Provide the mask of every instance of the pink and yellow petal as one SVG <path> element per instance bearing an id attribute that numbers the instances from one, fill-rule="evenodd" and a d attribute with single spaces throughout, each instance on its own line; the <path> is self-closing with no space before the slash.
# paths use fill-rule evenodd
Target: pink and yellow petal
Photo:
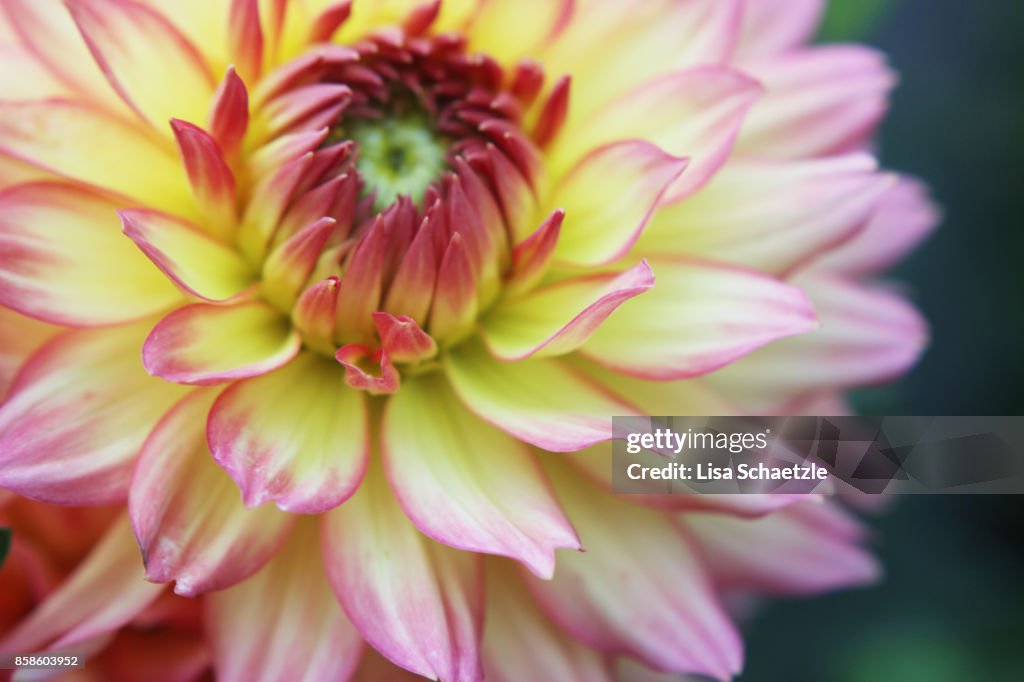
<path id="1" fill-rule="evenodd" d="M 876 172 L 876 163 L 867 155 L 855 155 L 788 162 L 766 161 L 731 162 L 701 192 L 685 201 L 664 207 L 657 212 L 637 245 L 638 253 L 690 256 L 734 264 L 781 276 L 809 263 L 853 237 L 863 228 L 894 181 L 892 176 Z"/>
<path id="2" fill-rule="evenodd" d="M 468 413 L 441 377 L 425 377 L 404 383 L 401 390 L 389 401 L 382 428 L 383 460 L 390 484 L 404 511 L 420 530 L 437 541 L 464 550 L 500 555 L 518 559 L 541 577 L 550 577 L 555 567 L 555 550 L 560 548 L 579 549 L 578 539 L 555 499 L 529 447 Z"/>
<path id="3" fill-rule="evenodd" d="M 147 338 L 143 347 L 143 363 L 149 373 L 175 383 L 207 385 L 261 375 L 287 363 L 297 354 L 301 346 L 301 338 L 280 313 L 262 301 L 251 301 L 227 306 L 195 304 L 178 309 L 161 320 Z"/>
<path id="4" fill-rule="evenodd" d="M 160 421 L 143 446 L 132 482 L 128 506 L 134 531 L 145 562 L 147 579 L 154 582 L 175 582 L 175 593 L 188 596 L 231 586 L 257 572 L 280 549 L 295 518 L 272 507 L 249 509 L 244 507 L 230 478 L 213 460 L 207 447 L 205 429 L 206 417 L 217 395 L 214 389 L 199 389 L 186 396 Z"/>
<path id="5" fill-rule="evenodd" d="M 254 274 L 251 267 L 237 252 L 214 239 L 195 226 L 169 215 L 147 210 L 129 209 L 119 211 L 124 232 L 155 265 L 186 293 L 210 301 L 225 301 L 237 296 L 254 282 Z"/>
<path id="6" fill-rule="evenodd" d="M 126 500 L 136 455 L 150 430 L 172 404 L 184 394 L 184 389 L 148 376 L 139 365 L 139 350 L 149 323 L 143 323 L 125 327 L 67 332 L 54 338 L 29 358 L 17 376 L 0 411 L 0 485 L 26 496 L 62 504 L 107 504 Z"/>
<path id="7" fill-rule="evenodd" d="M 551 451 L 574 451 L 611 438 L 612 432 L 611 416 L 640 414 L 638 410 L 608 389 L 559 359 L 532 359 L 514 363 L 507 363 L 494 359 L 482 344 L 474 343 L 461 346 L 448 357 L 446 371 L 452 386 L 467 407 L 483 419 L 519 439 Z"/>
<path id="8" fill-rule="evenodd" d="M 806 333 L 816 328 L 817 324 L 811 304 L 804 293 L 796 287 L 755 272 L 704 262 L 666 259 L 653 263 L 658 283 L 651 291 L 626 303 L 604 323 L 581 349 L 585 356 L 601 365 L 646 379 L 665 380 L 690 378 L 717 370 L 758 348 L 783 337 Z"/>
<path id="9" fill-rule="evenodd" d="M 227 682 L 276 682 L 287 679 L 294 682 L 347 681 L 359 664 L 364 642 L 338 605 L 321 565 L 317 524 L 312 520 L 304 520 L 297 524 L 286 544 L 264 568 L 244 582 L 209 596 L 206 623 L 212 644 L 214 668 L 218 679 Z"/>
<path id="10" fill-rule="evenodd" d="M 555 262 L 576 266 L 592 266 L 608 263 L 625 255 L 635 243 L 666 191 L 685 171 L 688 161 L 668 154 L 652 144 L 642 141 L 628 141 L 611 144 L 598 148 L 579 161 L 552 190 L 542 214 L 550 213 L 553 209 L 564 209 L 566 215 L 553 255 Z"/>
<path id="11" fill-rule="evenodd" d="M 656 669 L 668 672 L 704 674 L 719 679 L 731 679 L 741 668 L 742 648 L 739 635 L 718 600 L 709 575 L 691 541 L 662 514 L 631 505 L 582 482 L 562 465 L 549 467 L 558 492 L 579 529 L 586 552 L 561 556 L 557 573 L 550 582 L 527 576 L 528 587 L 548 616 L 582 642 L 607 653 L 632 656 Z"/>
<path id="12" fill-rule="evenodd" d="M 491 352 L 501 360 L 516 361 L 531 357 L 547 357 L 567 354 L 583 345 L 598 328 L 622 303 L 651 289 L 655 284 L 654 275 L 647 263 L 643 262 L 619 274 L 595 275 L 564 280 L 537 290 L 517 300 L 503 302 L 481 322 L 481 333 Z"/>
<path id="13" fill-rule="evenodd" d="M 364 475 L 369 451 L 368 418 L 363 396 L 346 385 L 342 368 L 335 363 L 312 353 L 303 353 L 282 368 L 268 374 L 236 383 L 222 394 L 211 411 L 207 428 L 208 444 L 215 460 L 230 474 L 241 490 L 244 503 L 252 508 L 273 500 L 280 509 L 301 513 L 320 513 L 339 505 L 354 493 Z"/>
<path id="14" fill-rule="evenodd" d="M 422 536 L 406 518 L 379 472 L 372 472 L 351 500 L 327 514 L 323 522 L 321 544 L 329 582 L 348 617 L 368 643 L 397 666 L 431 679 L 480 682 L 483 678 L 479 655 L 483 610 L 483 579 L 479 556 L 446 548 Z"/>
<path id="15" fill-rule="evenodd" d="M 140 117 L 161 133 L 167 133 L 165 122 L 174 117 L 196 121 L 204 119 L 214 87 L 212 75 L 195 46 L 184 36 L 158 11 L 131 0 L 66 0 L 66 4 L 93 57 L 113 88 Z M 155 73 L 162 73 L 165 78 L 153 78 Z M 168 78 L 175 86 L 167 87 Z"/>
<path id="16" fill-rule="evenodd" d="M 128 321 L 157 313 L 178 302 L 182 297 L 159 271 L 146 260 L 117 229 L 114 203 L 88 191 L 63 183 L 33 183 L 16 186 L 0 193 L 0 302 L 25 314 L 54 323 L 72 326 L 98 326 Z"/>
<path id="17" fill-rule="evenodd" d="M 181 163 L 170 149 L 163 146 L 146 132 L 92 105 L 59 99 L 27 102 L 0 102 L 0 155 L 7 155 L 68 179 L 124 196 L 148 206 L 190 218 L 197 218 L 197 210 Z"/>

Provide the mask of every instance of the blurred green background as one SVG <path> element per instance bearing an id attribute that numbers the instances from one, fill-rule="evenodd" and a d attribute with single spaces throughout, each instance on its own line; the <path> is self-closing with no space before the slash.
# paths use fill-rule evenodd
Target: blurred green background
<path id="1" fill-rule="evenodd" d="M 855 405 L 866 414 L 1024 414 L 1024 128 L 1024 0 L 832 0 L 821 39 L 864 42 L 886 51 L 901 80 L 878 147 L 885 166 L 927 179 L 946 216 L 937 234 L 895 273 L 932 324 L 932 345 L 918 367 L 899 384 L 858 394 Z M 1024 682 L 1024 496 L 907 496 L 873 523 L 876 548 L 888 573 L 881 586 L 821 598 L 771 604 L 748 628 L 748 666 L 741 682 Z"/>

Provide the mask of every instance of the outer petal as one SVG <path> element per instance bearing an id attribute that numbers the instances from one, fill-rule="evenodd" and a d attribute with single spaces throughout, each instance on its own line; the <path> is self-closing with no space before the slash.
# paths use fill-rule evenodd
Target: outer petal
<path id="1" fill-rule="evenodd" d="M 19 45 L 6 43 L 0 40 L 0 58 L 5 67 L 0 76 L 0 90 L 5 100 L 30 100 L 66 96 L 68 92 L 67 86 L 54 76 L 36 57 L 31 51 Z"/>
<path id="2" fill-rule="evenodd" d="M 562 138 L 562 144 L 551 153 L 551 161 L 556 177 L 570 163 L 589 150 L 611 142 L 632 139 L 648 140 L 670 154 L 690 158 L 689 167 L 668 192 L 669 200 L 675 200 L 692 193 L 706 182 L 724 163 L 747 112 L 763 90 L 757 82 L 735 70 L 722 66 L 709 66 L 670 74 L 642 84 L 625 93 L 582 121 Z"/>
<path id="3" fill-rule="evenodd" d="M 883 56 L 868 48 L 849 46 L 825 46 L 799 51 L 759 60 L 746 66 L 745 71 L 762 82 L 767 93 L 752 110 L 737 142 L 737 152 L 742 155 L 790 159 L 818 156 L 863 148 L 886 109 L 888 93 L 894 83 L 894 77 L 885 64 Z"/>
<path id="4" fill-rule="evenodd" d="M 554 571 L 556 548 L 579 549 L 578 539 L 555 499 L 529 448 L 467 412 L 442 379 L 426 377 L 404 383 L 402 389 L 389 401 L 383 427 L 383 457 L 389 480 L 402 508 L 418 528 L 433 539 L 460 549 L 506 556 L 520 560 L 540 577 L 549 578 Z"/>
<path id="5" fill-rule="evenodd" d="M 806 296 L 797 288 L 753 272 L 705 263 L 667 260 L 653 264 L 659 281 L 653 290 L 623 306 L 597 330 L 581 351 L 588 357 L 605 366 L 648 379 L 677 379 L 693 377 L 716 370 L 765 344 L 783 337 L 808 332 L 816 327 L 814 313 Z"/>
<path id="6" fill-rule="evenodd" d="M 574 265 L 596 265 L 610 262 L 624 255 L 634 244 L 666 190 L 686 168 L 687 160 L 670 156 L 655 146 L 642 141 L 629 141 L 604 146 L 587 155 L 554 188 L 545 213 L 557 208 L 565 209 L 566 216 L 554 254 L 555 260 Z"/>
<path id="7" fill-rule="evenodd" d="M 341 610 L 326 579 L 320 562 L 317 526 L 313 520 L 303 520 L 294 530 L 288 542 L 269 564 L 254 576 L 230 589 L 211 594 L 208 599 L 207 628 L 211 635 L 217 679 L 226 682 L 323 682 L 346 682 L 357 667 L 363 647 L 363 640 Z"/>
<path id="8" fill-rule="evenodd" d="M 283 510 L 305 513 L 319 513 L 337 506 L 354 493 L 365 472 L 369 447 L 367 416 L 363 396 L 346 385 L 342 368 L 316 354 L 303 353 L 281 369 L 259 377 L 236 383 L 221 395 L 211 411 L 207 432 L 209 446 L 214 458 L 241 487 L 243 501 L 250 508 L 272 500 Z"/>
<path id="9" fill-rule="evenodd" d="M 533 292 L 519 300 L 502 304 L 483 321 L 482 333 L 491 352 L 501 360 L 516 361 L 531 357 L 541 357 L 567 354 L 585 343 L 605 319 L 626 301 L 649 290 L 654 284 L 654 274 L 645 261 L 620 274 L 596 275 L 561 281 Z"/>
<path id="10" fill-rule="evenodd" d="M 28 50 L 73 92 L 81 93 L 90 100 L 118 112 L 125 111 L 122 102 L 114 92 L 90 53 L 67 9 L 63 3 L 34 0 L 5 0 L 0 6 L 0 12 L 5 11 L 13 29 Z M 59 51 L 53 48 L 59 44 Z"/>
<path id="11" fill-rule="evenodd" d="M 585 120 L 600 104 L 621 94 L 639 82 L 689 66 L 723 63 L 731 53 L 739 31 L 742 10 L 739 0 L 655 0 L 638 5 L 617 0 L 595 0 L 579 8 L 563 32 L 547 44 L 538 56 L 546 71 L 553 74 L 572 73 L 573 89 L 568 128 L 573 128 L 578 121 Z"/>
<path id="12" fill-rule="evenodd" d="M 804 45 L 812 39 L 825 9 L 825 0 L 745 0 L 741 33 L 737 49 L 737 56 L 742 59 L 781 52 Z"/>
<path id="13" fill-rule="evenodd" d="M 195 204 L 179 159 L 145 133 L 100 110 L 81 103 L 61 100 L 49 100 L 18 103 L 0 101 L 0 154 L 6 154 L 61 176 L 125 195 L 149 206 L 190 217 L 196 214 Z"/>
<path id="14" fill-rule="evenodd" d="M 893 180 L 892 176 L 876 173 L 874 160 L 864 154 L 796 162 L 729 163 L 704 190 L 687 200 L 658 210 L 636 248 L 641 253 L 696 256 L 741 265 L 774 274 L 785 274 L 850 238 L 862 229 Z"/>
<path id="15" fill-rule="evenodd" d="M 514 363 L 503 363 L 491 358 L 485 348 L 478 344 L 467 344 L 451 354 L 447 364 L 448 375 L 455 390 L 466 406 L 480 417 L 516 437 L 545 449 L 555 451 L 577 450 L 611 438 L 611 416 L 639 414 L 637 410 L 604 387 L 582 375 L 560 360 L 537 359 Z"/>
<path id="16" fill-rule="evenodd" d="M 244 508 L 237 498 L 232 481 L 212 460 L 205 441 L 205 420 L 217 391 L 197 390 L 179 402 L 158 424 L 143 447 L 131 486 L 129 509 L 135 534 L 145 562 L 147 579 L 156 582 L 176 581 L 175 592 L 187 596 L 227 587 L 258 571 L 282 544 L 294 518 L 271 507 L 252 510 Z"/>
<path id="17" fill-rule="evenodd" d="M 7 390 L 23 363 L 46 341 L 62 330 L 60 327 L 41 322 L 19 314 L 12 310 L 0 306 L 0 401 L 7 394 Z"/>
<path id="18" fill-rule="evenodd" d="M 265 303 L 254 301 L 231 306 L 196 304 L 179 309 L 167 316 L 153 330 L 143 346 L 143 361 L 147 370 L 152 374 L 177 383 L 205 385 L 260 375 L 284 365 L 297 354 L 301 346 L 301 339 L 280 314 Z"/>
<path id="19" fill-rule="evenodd" d="M 470 39 L 469 48 L 471 52 L 482 52 L 504 63 L 510 63 L 520 59 L 542 45 L 551 36 L 563 28 L 570 19 L 574 9 L 572 0 L 497 0 L 480 4 L 479 9 L 474 15 L 467 32 Z M 516 31 L 509 31 L 510 26 L 516 27 Z"/>
<path id="20" fill-rule="evenodd" d="M 76 326 L 94 326 L 123 322 L 160 312 L 181 299 L 180 295 L 146 259 L 117 230 L 114 204 L 82 189 L 58 183 L 33 183 L 12 188 L 0 193 L 0 302 L 25 314 L 55 323 Z"/>
<path id="21" fill-rule="evenodd" d="M 237 252 L 214 239 L 196 227 L 172 216 L 145 210 L 123 210 L 118 212 L 121 218 L 124 232 L 174 283 L 186 292 L 209 301 L 224 301 L 238 295 L 254 281 L 254 274 L 251 267 Z"/>
<path id="22" fill-rule="evenodd" d="M 882 198 L 876 211 L 862 231 L 836 249 L 826 254 L 814 264 L 814 268 L 822 272 L 839 272 L 852 275 L 863 275 L 884 271 L 901 260 L 924 239 L 928 236 L 940 220 L 939 210 L 929 198 L 927 188 L 915 179 L 902 177 Z"/>
<path id="23" fill-rule="evenodd" d="M 23 654 L 30 651 L 51 650 L 73 650 L 94 638 L 112 633 L 135 617 L 159 595 L 164 587 L 146 582 L 127 518 L 121 517 L 109 530 L 81 564 L 27 619 L 0 641 L 0 652 Z"/>
<path id="24" fill-rule="evenodd" d="M 608 661 L 596 651 L 580 643 L 552 624 L 540 610 L 533 599 L 522 597 L 523 583 L 504 562 L 492 561 L 487 568 L 488 595 L 487 600 L 488 614 L 483 653 L 488 682 L 521 682 L 527 680 L 557 680 L 561 682 L 613 682 Z"/>
<path id="25" fill-rule="evenodd" d="M 160 132 L 166 132 L 166 121 L 173 117 L 196 121 L 204 120 L 215 85 L 207 66 L 194 46 L 159 13 L 141 4 L 127 0 L 64 0 L 90 51 L 112 86 L 131 108 Z"/>
<path id="26" fill-rule="evenodd" d="M 878 579 L 881 569 L 870 553 L 857 544 L 864 532 L 857 521 L 834 505 L 811 501 L 792 505 L 762 518 L 741 520 L 720 515 L 687 514 L 680 517 L 700 545 L 717 583 L 724 588 L 735 588 L 787 594 L 811 594 L 870 583 Z"/>
<path id="27" fill-rule="evenodd" d="M 919 313 L 902 298 L 891 292 L 834 279 L 808 275 L 798 281 L 812 297 L 821 323 L 820 330 L 773 345 L 708 378 L 712 383 L 747 406 L 776 406 L 783 401 L 805 393 L 885 382 L 899 376 L 916 361 L 927 342 L 927 327 Z"/>
<path id="28" fill-rule="evenodd" d="M 448 682 L 478 682 L 483 679 L 478 652 L 482 621 L 482 573 L 479 556 L 442 547 L 420 535 L 404 516 L 380 475 L 372 472 L 353 498 L 325 516 L 321 543 L 328 577 L 345 612 L 371 646 L 399 666 L 428 678 Z"/>
<path id="29" fill-rule="evenodd" d="M 134 459 L 145 438 L 162 414 L 184 393 L 183 389 L 145 375 L 139 359 L 139 348 L 148 324 L 144 323 L 127 327 L 69 332 L 50 341 L 28 360 L 14 382 L 7 400 L 0 409 L 0 485 L 30 497 L 63 504 L 107 504 L 125 500 Z"/>
<path id="30" fill-rule="evenodd" d="M 704 674 L 719 679 L 730 679 L 741 667 L 742 651 L 739 635 L 718 601 L 708 576 L 688 538 L 662 514 L 631 505 L 580 482 L 570 470 L 552 469 L 558 490 L 574 520 L 578 522 L 587 552 L 562 556 L 553 580 L 545 582 L 529 576 L 526 582 L 548 616 L 586 644 L 611 653 L 633 656 L 658 670 Z"/>

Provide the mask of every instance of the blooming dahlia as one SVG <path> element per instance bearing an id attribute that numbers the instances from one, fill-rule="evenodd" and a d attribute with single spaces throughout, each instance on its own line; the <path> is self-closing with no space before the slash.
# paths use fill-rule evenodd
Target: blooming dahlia
<path id="1" fill-rule="evenodd" d="M 674 672 L 730 679 L 743 665 L 740 638 L 724 602 L 752 592 L 807 593 L 868 581 L 877 573 L 856 523 L 837 506 L 782 495 L 614 497 L 609 490 L 611 415 L 836 412 L 844 388 L 894 377 L 912 364 L 924 342 L 924 324 L 897 295 L 864 282 L 912 247 L 935 219 L 918 184 L 877 171 L 868 146 L 893 79 L 876 53 L 860 47 L 805 47 L 821 10 L 819 0 L 495 0 L 261 1 L 6 0 L 0 114 L 0 349 L 10 387 L 0 414 L 0 485 L 24 496 L 61 505 L 126 505 L 143 563 L 124 551 L 129 521 L 114 522 L 84 563 L 41 604 L 68 605 L 68 618 L 27 617 L 0 642 L 2 650 L 66 649 L 129 624 L 164 594 L 143 582 L 172 583 L 178 595 L 200 596 L 213 667 L 220 680 L 389 680 L 415 675 L 448 681 L 627 680 Z"/>

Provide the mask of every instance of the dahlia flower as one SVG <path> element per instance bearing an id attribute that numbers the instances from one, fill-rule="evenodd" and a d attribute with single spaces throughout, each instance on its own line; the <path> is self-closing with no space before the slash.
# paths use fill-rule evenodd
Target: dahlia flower
<path id="1" fill-rule="evenodd" d="M 218 680 L 637 681 L 682 673 L 729 679 L 743 667 L 734 603 L 754 593 L 807 594 L 872 581 L 878 572 L 857 522 L 837 504 L 795 496 L 615 496 L 610 489 L 611 415 L 833 412 L 841 410 L 843 390 L 895 377 L 913 363 L 926 339 L 921 317 L 898 294 L 869 282 L 928 232 L 935 215 L 919 183 L 878 171 L 869 144 L 894 80 L 877 52 L 856 46 L 806 46 L 821 12 L 821 0 L 443 0 L 181 0 L 3 0 L 0 124 L 0 354 L 7 393 L 0 411 L 0 487 L 44 504 L 122 507 L 90 551 L 54 588 L 4 614 L 0 651 L 100 650 L 102 641 L 121 640 L 161 600 L 190 598 L 201 607 L 207 657 Z"/>

